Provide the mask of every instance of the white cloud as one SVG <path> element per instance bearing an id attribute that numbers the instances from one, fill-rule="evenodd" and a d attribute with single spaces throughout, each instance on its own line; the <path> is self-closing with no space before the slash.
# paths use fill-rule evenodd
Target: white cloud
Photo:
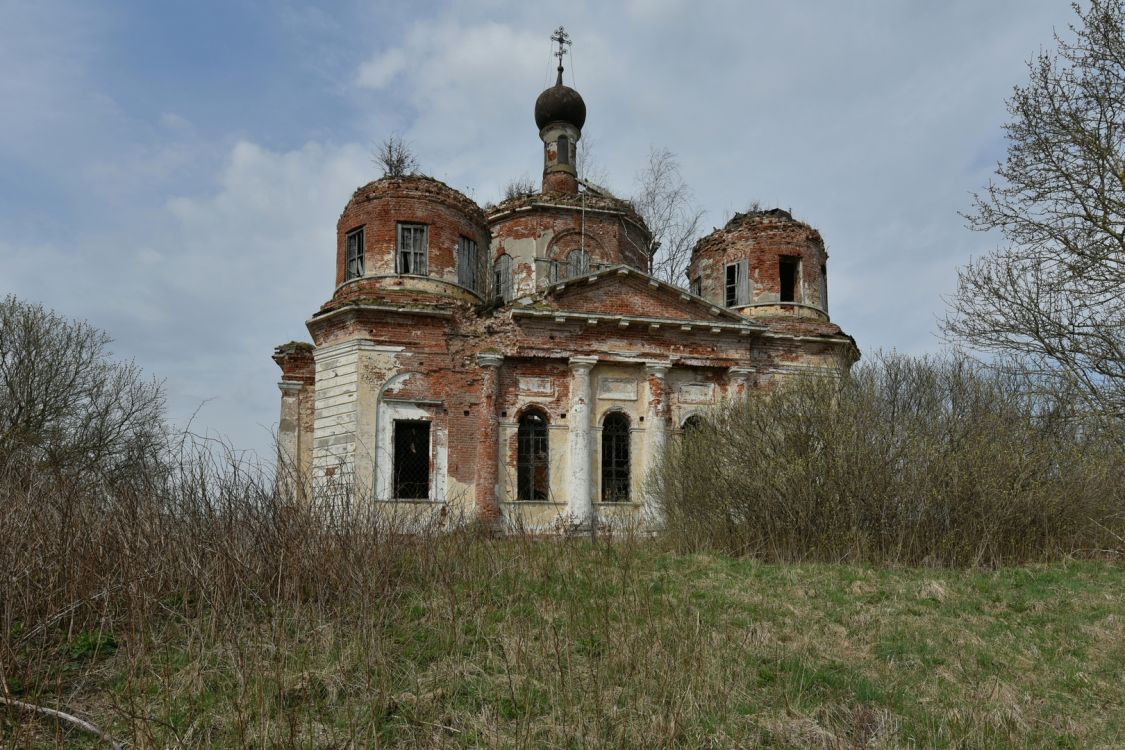
<path id="1" fill-rule="evenodd" d="M 541 150 L 531 112 L 536 95 L 555 79 L 548 35 L 561 21 L 575 38 L 566 73 L 583 95 L 590 111 L 585 131 L 612 186 L 627 193 L 651 143 L 674 150 L 712 225 L 756 198 L 788 208 L 822 230 L 829 245 L 832 313 L 865 350 L 888 346 L 915 352 L 938 346 L 931 334 L 958 264 L 995 241 L 966 231 L 958 214 L 1001 156 L 1005 96 L 1027 76 L 1022 63 L 1071 19 L 1067 4 L 1053 0 L 955 0 L 940 4 L 810 2 L 785 4 L 633 0 L 627 6 L 574 0 L 545 21 L 540 6 L 514 0 L 451 0 L 423 17 L 418 6 L 374 3 L 349 15 L 285 7 L 279 16 L 291 46 L 280 50 L 320 73 L 299 81 L 248 77 L 246 84 L 290 99 L 330 81 L 340 100 L 304 120 L 298 133 L 280 117 L 266 133 L 221 119 L 237 107 L 210 106 L 188 90 L 170 113 L 125 112 L 107 93 L 119 72 L 104 64 L 107 15 L 139 12 L 56 0 L 8 1 L 0 31 L 0 160 L 13 161 L 46 185 L 39 200 L 21 183 L 0 198 L 0 280 L 12 290 L 109 329 L 125 352 L 155 375 L 167 377 L 173 410 L 180 420 L 209 398 L 197 420 L 245 445 L 266 446 L 263 427 L 277 420 L 276 368 L 269 358 L 272 345 L 306 335 L 302 323 L 332 293 L 335 221 L 352 190 L 374 176 L 365 142 L 398 131 L 412 141 L 425 168 L 481 202 L 496 198 L 509 177 L 539 173 Z"/>
<path id="2" fill-rule="evenodd" d="M 119 236 L 76 236 L 66 243 L 23 244 L 0 243 L 0 263 L 7 281 L 26 298 L 42 302 L 68 315 L 89 319 L 115 336 L 117 352 L 133 357 L 148 372 L 166 380 L 171 416 L 181 425 L 199 408 L 195 426 L 228 436 L 239 446 L 268 446 L 267 426 L 276 418 L 278 370 L 270 358 L 273 345 L 308 337 L 302 323 L 331 295 L 334 286 L 335 222 L 352 191 L 371 177 L 370 161 L 362 146 L 310 143 L 291 151 L 275 152 L 247 140 L 231 146 L 214 186 L 202 194 L 169 198 L 164 208 L 149 216 L 135 216 Z"/>
<path id="3" fill-rule="evenodd" d="M 386 88 L 406 67 L 408 60 L 405 50 L 399 48 L 394 48 L 365 62 L 360 66 L 357 76 L 358 85 L 365 88 L 377 89 Z"/>

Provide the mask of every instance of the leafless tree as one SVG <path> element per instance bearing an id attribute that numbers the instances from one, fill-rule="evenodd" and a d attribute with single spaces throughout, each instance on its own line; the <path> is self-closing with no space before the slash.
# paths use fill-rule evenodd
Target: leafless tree
<path id="1" fill-rule="evenodd" d="M 942 327 L 948 339 L 1019 363 L 1035 374 L 1063 377 L 1076 383 L 1095 408 L 1111 416 L 1125 419 L 1125 33 L 1125 0 L 1092 0 L 1088 12 L 1073 6 L 1081 22 L 1071 26 L 1072 39 L 1055 35 L 1057 51 L 1042 52 L 1029 63 L 1030 82 L 1016 88 L 1007 105 L 1012 119 L 1005 127 L 1009 142 L 1006 160 L 997 166 L 997 178 L 975 200 L 974 209 L 967 217 L 973 230 L 1000 230 L 1008 244 L 960 269 L 957 289 Z"/>
<path id="2" fill-rule="evenodd" d="M 637 176 L 638 189 L 633 199 L 633 204 L 652 232 L 652 240 L 648 250 L 650 258 L 650 273 L 660 279 L 683 287 L 686 281 L 686 272 L 692 249 L 698 238 L 703 211 L 694 204 L 691 190 L 682 177 L 678 161 L 671 151 L 654 147 L 650 149 L 648 164 Z"/>
<path id="3" fill-rule="evenodd" d="M 39 305 L 23 302 L 11 295 L 0 301 L 0 464 L 28 472 L 48 472 L 75 482 L 136 470 L 141 463 L 156 456 L 163 437 L 164 399 L 160 383 L 146 379 L 134 363 L 112 361 L 106 349 L 111 340 L 107 334 L 84 321 L 69 320 Z"/>
<path id="4" fill-rule="evenodd" d="M 403 177 L 417 174 L 419 170 L 419 163 L 409 142 L 397 135 L 393 134 L 383 140 L 376 148 L 373 154 L 374 161 L 381 169 L 384 177 Z"/>
<path id="5" fill-rule="evenodd" d="M 595 136 L 586 134 L 577 143 L 577 158 L 580 181 L 588 185 L 593 185 L 602 193 L 613 196 L 616 192 L 609 187 L 610 176 L 606 168 L 599 158 L 600 150 L 598 146 L 598 140 Z"/>
<path id="6" fill-rule="evenodd" d="M 503 199 L 505 200 L 534 194 L 538 192 L 535 182 L 527 174 L 509 181 L 505 186 Z"/>

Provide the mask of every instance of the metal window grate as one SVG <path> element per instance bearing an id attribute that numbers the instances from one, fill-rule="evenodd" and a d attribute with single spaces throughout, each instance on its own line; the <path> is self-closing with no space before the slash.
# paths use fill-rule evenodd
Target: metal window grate
<path id="1" fill-rule="evenodd" d="M 421 420 L 394 420 L 393 491 L 395 499 L 427 499 L 429 495 L 430 469 L 430 422 Z"/>
<path id="2" fill-rule="evenodd" d="M 602 501 L 607 502 L 628 502 L 630 494 L 630 425 L 628 417 L 620 413 L 611 413 L 604 418 L 602 434 Z"/>
<path id="3" fill-rule="evenodd" d="M 590 272 L 590 257 L 588 253 L 581 249 L 571 251 L 568 256 L 568 277 L 572 278 L 585 275 Z"/>
<path id="4" fill-rule="evenodd" d="M 549 495 L 549 455 L 547 419 L 537 411 L 527 411 L 520 419 L 517 434 L 517 498 L 521 500 L 547 500 Z"/>

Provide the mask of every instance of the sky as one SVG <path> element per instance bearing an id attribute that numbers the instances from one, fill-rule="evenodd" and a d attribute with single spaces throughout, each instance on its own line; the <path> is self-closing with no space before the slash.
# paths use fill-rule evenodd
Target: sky
<path id="1" fill-rule="evenodd" d="M 674 152 L 710 231 L 753 202 L 785 208 L 821 231 L 828 246 L 831 315 L 865 350 L 923 354 L 943 348 L 937 329 L 960 265 L 998 245 L 1002 238 L 968 231 L 962 216 L 1005 154 L 1006 98 L 1027 79 L 1026 63 L 1075 17 L 1066 0 L 879 0 L 835 1 L 577 0 L 551 4 L 516 0 L 303 3 L 289 0 L 202 0 L 182 1 L 0 0 L 0 295 L 12 294 L 98 326 L 113 336 L 112 352 L 164 382 L 171 421 L 269 458 L 280 405 L 273 346 L 309 337 L 303 323 L 334 291 L 336 220 L 354 188 L 380 176 L 370 154 L 391 133 L 410 141 L 424 170 L 482 203 L 497 201 L 510 179 L 541 175 L 541 146 L 531 111 L 536 97 L 555 77 L 549 35 L 564 24 L 574 41 L 565 80 L 581 92 L 589 112 L 583 135 L 592 172 L 619 195 L 630 196 L 651 147 Z"/>

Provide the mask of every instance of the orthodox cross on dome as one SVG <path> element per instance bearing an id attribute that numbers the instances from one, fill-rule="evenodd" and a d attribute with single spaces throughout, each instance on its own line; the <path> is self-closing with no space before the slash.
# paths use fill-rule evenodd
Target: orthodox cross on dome
<path id="1" fill-rule="evenodd" d="M 563 67 L 562 60 L 567 51 L 566 48 L 572 44 L 571 39 L 564 27 L 560 25 L 553 33 L 551 37 L 552 41 L 558 43 L 558 50 L 552 54 L 559 59 L 557 85 L 562 85 L 562 79 Z"/>

